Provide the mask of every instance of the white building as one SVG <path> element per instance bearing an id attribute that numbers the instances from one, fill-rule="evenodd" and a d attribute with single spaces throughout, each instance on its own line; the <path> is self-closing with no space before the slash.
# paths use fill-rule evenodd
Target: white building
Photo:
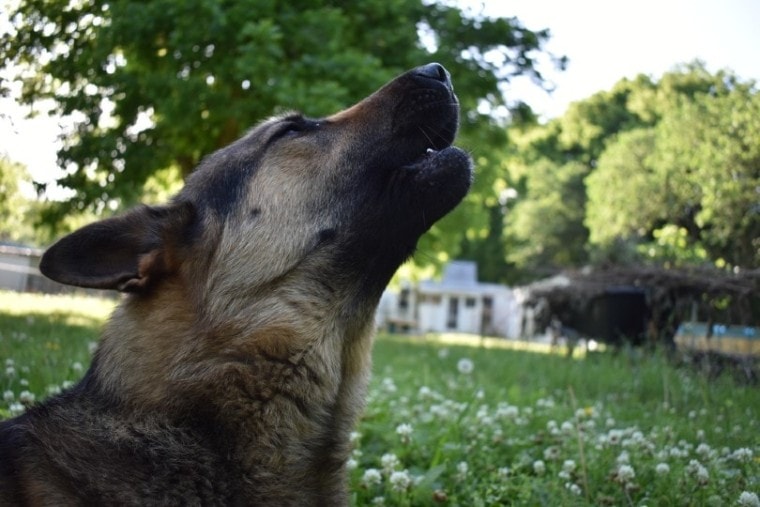
<path id="1" fill-rule="evenodd" d="M 386 292 L 381 301 L 377 316 L 379 326 L 394 331 L 471 333 L 480 335 L 516 338 L 521 335 L 522 310 L 512 290 L 506 286 L 490 283 L 481 283 L 477 281 L 477 267 L 474 262 L 462 261 L 454 261 L 447 265 L 440 281 L 429 280 L 420 282 L 416 287 L 407 285 L 397 294 Z"/>

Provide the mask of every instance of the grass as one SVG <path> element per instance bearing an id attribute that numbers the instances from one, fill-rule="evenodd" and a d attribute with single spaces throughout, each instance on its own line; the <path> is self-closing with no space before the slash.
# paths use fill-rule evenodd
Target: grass
<path id="1" fill-rule="evenodd" d="M 417 337 L 379 336 L 374 351 L 375 368 L 365 415 L 353 437 L 355 449 L 348 465 L 354 505 L 459 505 L 463 506 L 518 505 L 760 505 L 760 390 L 755 386 L 737 385 L 729 376 L 707 379 L 694 370 L 675 367 L 660 355 L 629 351 L 591 355 L 582 359 L 569 359 L 537 347 L 515 347 L 507 341 L 461 337 Z M 115 303 L 91 298 L 49 297 L 0 292 L 0 361 L 6 371 L 0 375 L 4 401 L 0 400 L 0 418 L 23 411 L 26 403 L 61 390 L 81 375 L 102 322 Z"/>

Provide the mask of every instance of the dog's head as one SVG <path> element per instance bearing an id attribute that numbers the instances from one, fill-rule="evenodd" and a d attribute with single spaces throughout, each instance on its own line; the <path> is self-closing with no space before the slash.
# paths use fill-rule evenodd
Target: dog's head
<path id="1" fill-rule="evenodd" d="M 207 157 L 191 175 L 182 191 L 165 207 L 140 207 L 126 214 L 91 224 L 60 240 L 46 252 L 39 267 L 46 276 L 67 284 L 150 294 L 168 278 L 197 288 L 197 292 L 222 295 L 221 301 L 248 296 L 286 282 L 298 275 L 334 284 L 350 279 L 356 287 L 377 297 L 399 264 L 412 253 L 418 239 L 430 226 L 456 206 L 468 191 L 471 179 L 471 159 L 461 150 L 451 146 L 457 130 L 459 108 L 447 70 L 435 63 L 405 73 L 353 107 L 326 118 L 314 119 L 293 113 L 262 122 L 241 139 Z"/>

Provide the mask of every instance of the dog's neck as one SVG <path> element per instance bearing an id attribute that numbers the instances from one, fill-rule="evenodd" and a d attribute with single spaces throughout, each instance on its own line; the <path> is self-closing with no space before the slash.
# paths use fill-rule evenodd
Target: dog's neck
<path id="1" fill-rule="evenodd" d="M 154 418 L 157 414 L 175 424 L 182 424 L 183 418 L 205 417 L 234 460 L 236 469 L 249 478 L 257 491 L 272 486 L 272 491 L 261 492 L 262 499 L 289 488 L 280 481 L 293 480 L 292 491 L 303 491 L 304 486 L 311 486 L 317 494 L 330 497 L 342 503 L 345 492 L 342 469 L 350 451 L 349 435 L 363 406 L 371 359 L 372 310 L 365 311 L 351 319 L 343 318 L 340 305 L 314 310 L 320 321 L 311 325 L 302 308 L 292 320 L 268 321 L 256 315 L 257 304 L 253 302 L 249 313 L 222 325 L 199 313 L 195 303 L 169 290 L 163 290 L 150 297 L 130 297 L 121 304 L 107 326 L 96 356 L 94 374 L 102 387 L 111 393 L 119 393 L 120 401 L 132 411 Z M 193 400 L 194 406 L 186 406 L 187 400 Z M 260 307 L 272 306 L 266 300 Z"/>

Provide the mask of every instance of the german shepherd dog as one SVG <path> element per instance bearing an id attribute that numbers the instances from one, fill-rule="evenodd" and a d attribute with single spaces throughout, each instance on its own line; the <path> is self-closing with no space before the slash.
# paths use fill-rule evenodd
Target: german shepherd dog
<path id="1" fill-rule="evenodd" d="M 350 450 L 349 434 L 362 409 L 370 368 L 374 313 L 382 291 L 399 265 L 412 254 L 420 236 L 461 201 L 471 185 L 471 157 L 452 145 L 458 126 L 458 105 L 447 70 L 435 62 L 406 72 L 351 108 L 319 120 L 292 113 L 264 121 L 239 140 L 205 158 L 170 203 L 159 207 L 143 206 L 87 226 L 58 241 L 44 255 L 39 268 L 48 278 L 76 286 L 128 292 L 107 324 L 89 369 L 78 385 L 0 425 L 0 495 L 3 505 L 346 505 L 348 498 L 345 465 Z"/>

